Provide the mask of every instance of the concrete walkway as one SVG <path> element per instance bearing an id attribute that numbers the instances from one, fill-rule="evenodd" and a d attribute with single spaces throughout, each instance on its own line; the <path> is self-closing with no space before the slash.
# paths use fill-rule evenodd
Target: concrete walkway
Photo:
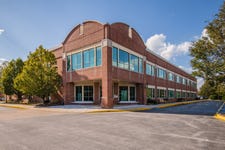
<path id="1" fill-rule="evenodd" d="M 22 109 L 30 109 L 47 111 L 62 112 L 84 113 L 89 113 L 108 112 L 115 112 L 134 111 L 138 111 L 149 110 L 153 108 L 163 108 L 176 106 L 181 105 L 189 104 L 199 102 L 206 101 L 208 100 L 197 100 L 195 101 L 190 101 L 171 103 L 166 104 L 148 105 L 136 105 L 138 104 L 132 105 L 115 105 L 113 109 L 103 109 L 98 105 L 63 105 L 44 107 L 37 107 L 33 105 L 16 104 L 12 104 L 0 103 L 0 106 L 4 107 L 8 107 Z"/>

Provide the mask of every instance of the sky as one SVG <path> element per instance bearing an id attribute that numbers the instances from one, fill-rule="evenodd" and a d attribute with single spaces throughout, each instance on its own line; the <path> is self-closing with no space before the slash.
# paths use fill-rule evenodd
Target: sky
<path id="1" fill-rule="evenodd" d="M 148 48 L 184 70 L 191 73 L 192 69 L 190 63 L 191 58 L 189 54 L 189 49 L 192 43 L 206 34 L 204 28 L 214 17 L 218 13 L 219 9 L 224 1 L 222 0 L 0 0 L 0 63 L 5 60 L 15 59 L 19 57 L 26 60 L 28 54 L 36 49 L 39 45 L 43 45 L 47 49 L 60 45 L 67 35 L 76 25 L 88 20 L 96 20 L 103 23 L 123 22 L 129 25 L 137 31 L 140 35 Z M 198 79 L 198 88 L 202 85 L 203 81 L 202 79 Z"/>

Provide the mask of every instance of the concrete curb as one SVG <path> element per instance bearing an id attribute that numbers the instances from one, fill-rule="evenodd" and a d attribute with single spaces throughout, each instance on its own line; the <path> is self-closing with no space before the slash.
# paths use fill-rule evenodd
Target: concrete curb
<path id="1" fill-rule="evenodd" d="M 159 106 L 157 106 L 147 107 L 149 105 L 146 105 L 146 107 L 141 107 L 134 108 L 114 109 L 105 109 L 89 110 L 85 109 L 81 111 L 80 110 L 76 110 L 76 108 L 72 109 L 64 109 L 64 110 L 60 108 L 55 109 L 49 108 L 41 108 L 43 107 L 37 108 L 33 106 L 29 106 L 12 104 L 0 104 L 0 106 L 5 107 L 21 109 L 28 109 L 39 110 L 53 112 L 59 112 L 82 113 L 97 113 L 114 112 L 134 112 L 150 110 L 154 108 L 158 108 L 162 109 L 164 108 L 173 107 L 181 105 L 185 105 L 195 103 L 206 101 L 209 101 L 207 100 L 195 100 L 195 101 L 177 102 L 176 103 L 162 104 Z"/>
<path id="2" fill-rule="evenodd" d="M 102 110 L 98 110 L 86 112 L 89 113 L 96 113 L 111 112 L 134 112 L 141 111 L 150 110 L 154 108 L 158 108 L 162 109 L 164 108 L 173 107 L 177 106 L 190 104 L 195 103 L 207 101 L 209 100 L 198 100 L 194 101 L 181 102 L 166 104 L 162 104 L 161 106 L 157 106 L 152 108 L 146 107 L 139 108 L 125 109 L 116 109 Z"/>
<path id="3" fill-rule="evenodd" d="M 214 118 L 219 119 L 217 120 L 225 121 L 225 114 L 221 114 L 220 112 L 223 107 L 224 107 L 225 103 L 225 101 L 220 107 L 217 112 L 214 116 Z"/>
<path id="4" fill-rule="evenodd" d="M 195 103 L 204 102 L 205 101 L 209 101 L 207 100 L 198 100 L 194 101 L 190 101 L 180 102 L 167 104 L 160 106 L 156 107 L 158 108 L 162 108 L 173 107 L 177 106 L 190 104 Z"/>
<path id="5" fill-rule="evenodd" d="M 28 108 L 21 105 L 22 106 L 8 104 L 0 104 L 1 107 L 16 108 L 19 109 L 28 109 Z"/>

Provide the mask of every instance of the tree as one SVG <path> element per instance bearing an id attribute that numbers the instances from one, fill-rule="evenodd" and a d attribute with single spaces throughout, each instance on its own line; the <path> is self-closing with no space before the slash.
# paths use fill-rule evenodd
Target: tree
<path id="1" fill-rule="evenodd" d="M 1 74 L 1 82 L 3 90 L 3 92 L 7 95 L 11 95 L 16 94 L 18 98 L 18 100 L 20 100 L 22 99 L 22 95 L 21 91 L 14 88 L 14 80 L 17 76 L 20 72 L 21 74 L 21 72 L 23 68 L 23 64 L 24 66 L 22 59 L 19 58 L 15 60 L 11 60 L 8 64 L 7 67 L 4 63 L 5 67 L 3 67 Z"/>
<path id="2" fill-rule="evenodd" d="M 205 28 L 207 32 L 207 36 L 200 39 L 193 43 L 191 48 L 190 49 L 190 53 L 193 58 L 191 61 L 191 64 L 194 70 L 193 75 L 200 77 L 202 77 L 205 81 L 205 82 L 200 92 L 203 96 L 215 95 L 218 97 L 218 93 L 222 94 L 220 89 L 219 91 L 221 92 L 216 92 L 218 88 L 221 89 L 221 84 L 224 85 L 225 81 L 225 2 L 224 2 L 219 12 L 215 17 Z"/>
<path id="3" fill-rule="evenodd" d="M 19 89 L 23 92 L 28 95 L 33 95 L 41 97 L 43 100 L 43 102 L 49 101 L 49 96 L 57 91 L 61 84 L 61 78 L 59 74 L 57 73 L 56 60 L 55 56 L 52 53 L 45 49 L 41 46 L 39 46 L 36 50 L 36 51 L 32 53 L 28 56 L 28 60 L 25 63 L 22 73 L 18 75 L 16 79 L 15 78 L 15 83 L 14 88 Z"/>

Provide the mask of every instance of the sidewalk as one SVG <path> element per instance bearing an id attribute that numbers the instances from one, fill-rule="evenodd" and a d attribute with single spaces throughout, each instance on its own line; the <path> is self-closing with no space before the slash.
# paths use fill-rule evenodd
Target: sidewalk
<path id="1" fill-rule="evenodd" d="M 218 110 L 218 111 L 215 116 L 215 118 L 220 120 L 225 121 L 225 101 Z"/>
<path id="2" fill-rule="evenodd" d="M 208 101 L 206 100 L 198 100 L 194 101 L 190 101 L 171 103 L 164 104 L 150 105 L 115 105 L 113 109 L 103 109 L 98 105 L 63 105 L 44 107 L 37 107 L 32 105 L 14 104 L 10 104 L 0 103 L 0 106 L 4 107 L 8 107 L 21 109 L 25 109 L 40 110 L 44 111 L 63 112 L 84 113 L 91 113 L 110 112 L 127 112 L 149 110 L 155 108 L 162 108 L 171 107 L 175 106 L 188 104 L 201 102 L 204 101 Z"/>

